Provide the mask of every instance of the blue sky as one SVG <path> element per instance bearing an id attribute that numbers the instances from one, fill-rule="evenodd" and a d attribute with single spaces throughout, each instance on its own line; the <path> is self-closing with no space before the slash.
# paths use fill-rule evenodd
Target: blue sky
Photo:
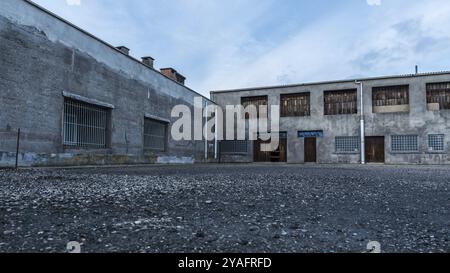
<path id="1" fill-rule="evenodd" d="M 124 45 L 130 48 L 133 57 L 150 56 L 155 57 L 155 68 L 173 67 L 186 76 L 188 86 L 208 96 L 210 90 L 297 83 L 371 76 L 412 73 L 415 65 L 419 65 L 421 71 L 431 71 L 450 70 L 450 1 L 444 0 L 287 0 L 132 0 L 125 1 L 109 0 L 36 0 L 34 1 L 113 45 Z"/>

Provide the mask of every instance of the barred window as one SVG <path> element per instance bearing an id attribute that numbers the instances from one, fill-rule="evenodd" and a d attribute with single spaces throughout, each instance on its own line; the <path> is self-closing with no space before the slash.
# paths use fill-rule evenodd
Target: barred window
<path id="1" fill-rule="evenodd" d="M 446 109 L 450 109 L 450 82 L 445 82 L 447 83 L 431 83 L 427 84 L 427 103 L 430 104 L 437 104 L 440 110 Z"/>
<path id="2" fill-rule="evenodd" d="M 242 140 L 238 140 L 236 141 L 221 141 L 220 146 L 221 153 L 226 154 L 244 154 L 248 153 L 248 141 Z"/>
<path id="3" fill-rule="evenodd" d="M 394 135 L 396 136 L 391 136 L 391 146 L 392 152 L 418 152 L 419 150 L 418 136 L 416 135 Z"/>
<path id="4" fill-rule="evenodd" d="M 432 134 L 428 136 L 428 146 L 430 151 L 443 151 L 445 150 L 444 143 L 444 139 L 446 137 L 442 134 Z"/>
<path id="5" fill-rule="evenodd" d="M 108 128 L 108 122 L 110 113 L 109 109 L 71 99 L 65 98 L 64 103 L 63 130 L 63 145 L 79 148 L 95 148 L 99 149 L 103 148 L 107 148 L 108 144 L 107 140 L 109 131 Z"/>
<path id="6" fill-rule="evenodd" d="M 324 115 L 340 115 L 353 114 L 357 114 L 357 89 L 349 89 L 351 90 L 327 91 L 324 92 Z"/>
<path id="7" fill-rule="evenodd" d="M 373 88 L 372 97 L 373 107 L 388 106 L 409 105 L 409 85 L 403 85 L 401 86 L 397 86 L 375 87 Z"/>
<path id="8" fill-rule="evenodd" d="M 335 147 L 336 153 L 358 153 L 360 149 L 360 137 L 356 136 L 351 136 L 349 137 L 345 136 L 343 137 L 336 137 L 335 140 Z"/>
<path id="9" fill-rule="evenodd" d="M 160 151 L 162 152 L 166 151 L 167 139 L 167 122 L 158 121 L 153 119 L 145 118 L 144 121 L 144 149 L 147 150 Z"/>
<path id="10" fill-rule="evenodd" d="M 289 94 L 281 95 L 280 99 L 281 109 L 281 117 L 293 117 L 310 116 L 310 93 L 300 93 L 298 94 Z"/>
<path id="11" fill-rule="evenodd" d="M 245 97 L 241 98 L 241 104 L 244 108 L 244 109 L 251 105 L 255 106 L 256 108 L 258 119 L 260 116 L 260 106 L 266 106 L 267 108 L 268 102 L 268 96 L 260 96 L 256 97 Z M 247 112 L 245 115 L 245 119 L 249 119 L 251 117 L 250 116 Z"/>

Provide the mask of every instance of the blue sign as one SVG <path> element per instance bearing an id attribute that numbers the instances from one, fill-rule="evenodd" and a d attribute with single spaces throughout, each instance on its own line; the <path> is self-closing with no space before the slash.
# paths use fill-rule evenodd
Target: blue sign
<path id="1" fill-rule="evenodd" d="M 298 137 L 301 138 L 310 138 L 314 137 L 319 138 L 323 138 L 324 136 L 324 132 L 321 130 L 317 130 L 313 131 L 299 131 L 298 133 Z"/>

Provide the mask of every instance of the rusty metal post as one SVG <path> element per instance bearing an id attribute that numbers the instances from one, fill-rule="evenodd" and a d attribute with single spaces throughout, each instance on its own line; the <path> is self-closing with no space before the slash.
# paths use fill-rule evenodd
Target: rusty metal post
<path id="1" fill-rule="evenodd" d="M 18 162 L 19 154 L 20 140 L 20 136 L 21 132 L 20 127 L 18 130 L 17 139 L 16 153 L 16 157 L 15 168 L 17 171 L 18 167 Z"/>

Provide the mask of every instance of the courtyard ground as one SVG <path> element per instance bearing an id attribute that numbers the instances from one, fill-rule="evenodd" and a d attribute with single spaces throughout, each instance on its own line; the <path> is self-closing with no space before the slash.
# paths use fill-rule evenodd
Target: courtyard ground
<path id="1" fill-rule="evenodd" d="M 369 241 L 380 241 L 383 252 L 450 252 L 450 167 L 412 166 L 355 166 L 277 165 L 191 165 L 187 166 L 154 166 L 66 169 L 48 169 L 0 170 L 0 252 L 64 252 L 69 241 L 79 241 L 83 252 L 186 252 L 190 253 L 211 252 L 364 252 Z"/>

